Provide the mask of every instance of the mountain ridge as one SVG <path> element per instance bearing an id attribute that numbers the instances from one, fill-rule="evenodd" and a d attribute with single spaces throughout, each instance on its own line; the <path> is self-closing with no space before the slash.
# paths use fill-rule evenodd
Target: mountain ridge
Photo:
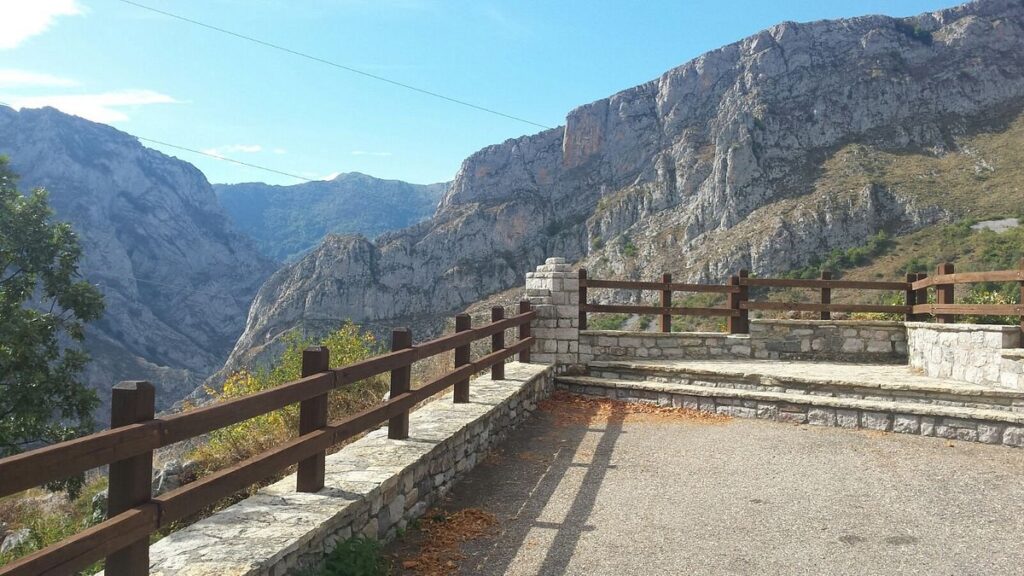
<path id="1" fill-rule="evenodd" d="M 650 277 L 668 268 L 687 280 L 717 280 L 741 267 L 765 273 L 803 265 L 817 253 L 852 247 L 880 229 L 909 231 L 950 217 L 939 204 L 889 187 L 872 185 L 853 190 L 817 190 L 816 184 L 826 162 L 846 144 L 862 143 L 890 151 L 929 150 L 937 154 L 955 150 L 957 137 L 973 132 L 991 114 L 1018 114 L 1024 102 L 1024 6 L 1010 0 L 984 0 L 909 18 L 874 16 L 800 24 L 784 22 L 693 59 L 653 80 L 570 111 L 564 126 L 485 147 L 465 160 L 431 220 L 381 236 L 373 243 L 325 245 L 306 257 L 319 263 L 306 275 L 280 270 L 259 292 L 228 366 L 243 366 L 290 329 L 328 321 L 384 322 L 392 318 L 455 312 L 482 297 L 520 284 L 524 272 L 549 255 L 564 256 L 615 275 Z M 740 242 L 727 240 L 758 209 L 766 213 Z M 785 218 L 767 208 L 789 198 L 800 209 Z"/>
<path id="2" fill-rule="evenodd" d="M 120 380 L 148 379 L 156 385 L 159 410 L 181 399 L 222 364 L 244 324 L 252 296 L 274 266 L 260 255 L 250 240 L 232 228 L 204 175 L 191 164 L 143 146 L 136 138 L 117 129 L 63 113 L 51 108 L 15 110 L 0 106 L 0 153 L 9 157 L 12 169 L 20 176 L 19 189 L 47 188 L 56 219 L 70 222 L 82 244 L 81 276 L 100 287 L 107 305 L 103 317 L 86 327 L 85 347 L 93 356 L 82 377 L 98 394 L 102 405 L 96 416 L 99 424 L 105 421 L 112 386 Z"/>
<path id="3" fill-rule="evenodd" d="M 330 180 L 314 181 L 292 185 L 270 185 L 257 182 L 213 185 L 219 200 L 237 228 L 253 237 L 265 255 L 278 261 L 291 261 L 317 244 L 328 234 L 359 234 L 372 238 L 391 230 L 407 227 L 432 215 L 447 185 L 443 183 L 420 185 L 393 179 L 383 179 L 356 172 L 338 174 Z"/>

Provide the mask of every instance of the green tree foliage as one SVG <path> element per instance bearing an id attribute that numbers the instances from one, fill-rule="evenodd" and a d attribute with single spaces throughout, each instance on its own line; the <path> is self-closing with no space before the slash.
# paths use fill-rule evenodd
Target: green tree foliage
<path id="1" fill-rule="evenodd" d="M 92 430 L 91 414 L 97 403 L 96 395 L 77 378 L 89 358 L 77 345 L 84 339 L 84 324 L 100 317 L 103 310 L 102 294 L 80 277 L 77 269 L 82 250 L 70 224 L 53 221 L 46 190 L 36 189 L 26 196 L 19 193 L 16 186 L 17 177 L 10 171 L 6 158 L 0 157 L 0 456 L 15 453 L 35 443 L 48 443 L 70 439 Z"/>

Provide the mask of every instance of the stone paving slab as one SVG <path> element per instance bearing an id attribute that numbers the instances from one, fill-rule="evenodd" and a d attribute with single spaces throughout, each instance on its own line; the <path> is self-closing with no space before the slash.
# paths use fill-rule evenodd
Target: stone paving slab
<path id="1" fill-rule="evenodd" d="M 502 523 L 496 536 L 465 544 L 460 574 L 485 576 L 566 575 L 604 576 L 705 574 L 709 575 L 786 574 L 843 575 L 901 574 L 972 575 L 1024 574 L 1024 488 L 1024 450 L 874 432 L 842 430 L 739 419 L 718 423 L 697 420 L 647 421 L 615 416 L 588 424 L 566 424 L 541 411 L 503 443 L 501 453 L 481 464 L 454 487 L 447 508 L 480 507 L 496 514 Z"/>

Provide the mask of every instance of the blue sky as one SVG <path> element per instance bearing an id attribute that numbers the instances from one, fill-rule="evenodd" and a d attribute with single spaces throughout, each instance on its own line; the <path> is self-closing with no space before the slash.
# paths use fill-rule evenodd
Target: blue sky
<path id="1" fill-rule="evenodd" d="M 316 179 L 351 171 L 421 183 L 450 180 L 466 156 L 487 145 L 540 130 L 536 127 L 467 108 L 239 40 L 112 0 L 0 0 L 0 101 L 20 107 L 49 105 L 111 125 L 136 135 L 198 149 Z M 546 125 L 561 125 L 570 109 L 654 78 L 700 54 L 784 20 L 804 21 L 874 13 L 905 16 L 955 5 L 951 0 L 788 0 L 653 0 L 632 2 L 597 0 L 442 1 L 414 0 L 136 0 L 141 3 Z M 163 150 L 198 166 L 212 182 L 262 181 L 288 185 L 299 181 L 184 152 Z"/>

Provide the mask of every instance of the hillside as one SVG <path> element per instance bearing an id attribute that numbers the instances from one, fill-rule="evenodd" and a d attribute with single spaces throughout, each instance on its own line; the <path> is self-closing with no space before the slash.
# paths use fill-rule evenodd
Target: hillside
<path id="1" fill-rule="evenodd" d="M 213 185 L 219 201 L 237 229 L 252 237 L 265 255 L 277 261 L 290 261 L 318 244 L 327 234 L 357 234 L 373 238 L 385 232 L 408 227 L 431 216 L 448 184 L 417 185 L 395 180 L 384 180 L 358 173 L 346 173 L 327 181 L 316 181 L 288 186 L 274 186 L 261 183 L 223 184 Z"/>
<path id="2" fill-rule="evenodd" d="M 521 285 L 524 273 L 550 254 L 564 256 L 613 277 L 652 276 L 669 269 L 685 280 L 719 280 L 742 266 L 762 275 L 800 267 L 835 250 L 860 246 L 881 229 L 899 235 L 958 218 L 957 211 L 984 205 L 978 188 L 964 187 L 959 205 L 947 194 L 886 181 L 871 182 L 870 164 L 843 175 L 859 148 L 878 158 L 970 156 L 956 144 L 965 137 L 1004 134 L 1024 106 L 1024 5 L 1011 0 L 985 0 L 905 19 L 876 16 L 806 23 L 786 22 L 701 56 L 652 81 L 571 111 L 564 126 L 485 148 L 466 159 L 432 220 L 376 239 L 322 245 L 309 258 L 277 272 L 256 296 L 247 326 L 229 361 L 229 368 L 250 362 L 288 330 L 315 322 L 319 327 L 346 319 L 385 323 L 398 317 L 447 315 L 485 296 Z M 911 165 L 892 174 L 917 174 Z"/>
<path id="3" fill-rule="evenodd" d="M 81 242 L 83 253 L 80 270 L 84 278 L 98 286 L 107 300 L 104 317 L 87 327 L 85 345 L 94 359 L 86 368 L 85 381 L 98 392 L 103 406 L 96 416 L 99 424 L 105 423 L 110 388 L 120 380 L 148 379 L 158 387 L 158 408 L 164 408 L 181 399 L 221 365 L 242 329 L 253 294 L 272 270 L 272 262 L 260 255 L 250 240 L 233 230 L 205 177 L 192 165 L 142 146 L 133 136 L 50 108 L 16 111 L 0 105 L 0 154 L 7 155 L 24 191 L 39 186 L 47 188 L 57 218 L 71 223 Z"/>

